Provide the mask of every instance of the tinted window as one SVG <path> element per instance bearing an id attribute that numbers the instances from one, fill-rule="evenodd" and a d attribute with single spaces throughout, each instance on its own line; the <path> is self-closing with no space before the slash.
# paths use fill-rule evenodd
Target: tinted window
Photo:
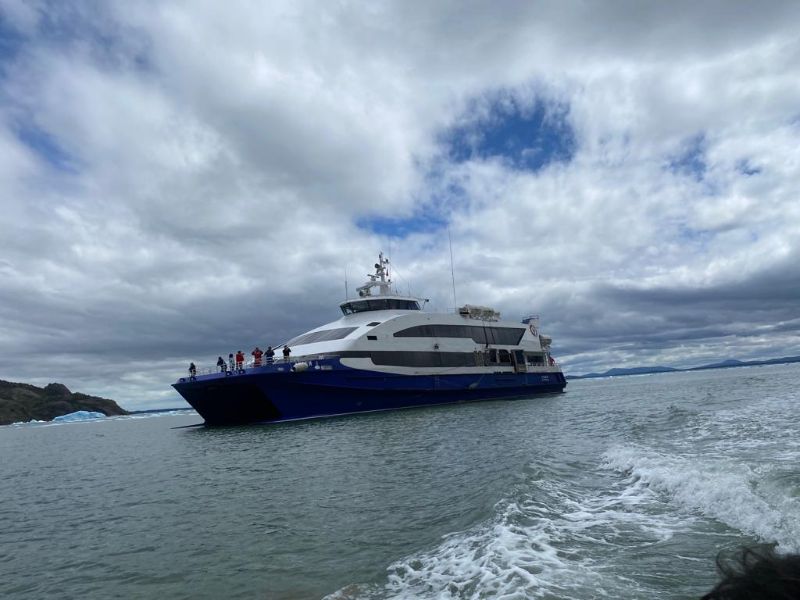
<path id="1" fill-rule="evenodd" d="M 534 354 L 530 353 L 526 354 L 526 358 L 531 365 L 544 365 L 544 356 L 540 354 Z"/>
<path id="2" fill-rule="evenodd" d="M 477 343 L 481 344 L 518 345 L 525 329 L 521 328 L 507 328 L 464 325 L 420 325 L 396 332 L 394 337 L 431 337 L 454 338 L 464 338 L 471 339 Z"/>
<path id="3" fill-rule="evenodd" d="M 391 351 L 387 352 L 375 352 L 371 354 L 371 358 L 374 364 L 378 365 L 393 366 L 428 367 L 446 367 L 475 366 L 475 358 L 473 353 L 435 352 L 430 352 Z"/>
<path id="4" fill-rule="evenodd" d="M 358 328 L 354 327 L 348 327 L 346 328 L 330 329 L 307 333 L 297 337 L 286 343 L 289 347 L 293 346 L 340 339 L 344 338 Z"/>

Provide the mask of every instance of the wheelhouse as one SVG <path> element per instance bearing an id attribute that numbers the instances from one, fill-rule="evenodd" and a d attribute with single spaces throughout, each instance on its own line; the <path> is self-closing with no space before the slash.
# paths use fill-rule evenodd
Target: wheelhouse
<path id="1" fill-rule="evenodd" d="M 362 299 L 349 301 L 339 304 L 344 315 L 348 315 L 362 312 L 386 310 L 421 310 L 420 305 L 418 301 L 414 299 L 402 298 L 371 297 Z"/>

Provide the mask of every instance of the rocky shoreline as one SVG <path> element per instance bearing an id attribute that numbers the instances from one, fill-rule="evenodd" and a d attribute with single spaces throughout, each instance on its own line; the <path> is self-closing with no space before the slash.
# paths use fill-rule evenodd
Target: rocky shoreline
<path id="1" fill-rule="evenodd" d="M 51 383 L 42 388 L 29 384 L 4 381 L 0 380 L 0 425 L 6 425 L 17 422 L 25 422 L 34 420 L 49 421 L 57 417 L 79 411 L 101 412 L 107 416 L 130 414 L 111 400 L 79 393 L 74 393 L 61 383 Z"/>

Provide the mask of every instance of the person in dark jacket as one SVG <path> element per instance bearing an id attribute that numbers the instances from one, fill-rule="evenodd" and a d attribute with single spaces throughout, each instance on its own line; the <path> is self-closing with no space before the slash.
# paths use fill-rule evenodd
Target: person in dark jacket
<path id="1" fill-rule="evenodd" d="M 286 345 L 284 345 L 283 350 L 283 357 L 285 361 L 288 361 L 291 351 L 291 349 Z"/>
<path id="2" fill-rule="evenodd" d="M 266 361 L 267 364 L 272 364 L 273 362 L 275 353 L 271 346 L 268 346 L 267 350 L 265 351 Z"/>
<path id="3" fill-rule="evenodd" d="M 218 359 L 217 363 L 216 363 L 219 368 L 220 372 L 225 372 L 226 370 L 226 364 L 224 360 L 220 355 Z"/>
<path id="4" fill-rule="evenodd" d="M 192 362 L 190 362 L 189 371 L 189 373 L 191 377 L 195 377 L 196 375 L 196 367 L 194 363 Z"/>

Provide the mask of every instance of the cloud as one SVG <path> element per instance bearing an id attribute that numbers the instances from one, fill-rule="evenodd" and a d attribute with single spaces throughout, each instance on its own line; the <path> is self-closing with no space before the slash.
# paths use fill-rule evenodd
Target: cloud
<path id="1" fill-rule="evenodd" d="M 799 112 L 800 8 L 793 2 L 772 2 L 766 10 L 743 2 L 680 3 L 676 5 L 448 2 L 427 6 L 396 2 L 359 4 L 277 3 L 32 3 L 0 2 L 0 344 L 4 379 L 35 382 L 63 381 L 72 389 L 116 398 L 131 409 L 181 403 L 168 387 L 190 361 L 213 364 L 219 354 L 287 339 L 336 316 L 346 271 L 351 285 L 368 271 L 379 249 L 391 253 L 400 288 L 429 298 L 437 309 L 453 308 L 447 230 L 454 243 L 457 301 L 497 305 L 509 318 L 540 312 L 557 354 L 570 373 L 637 364 L 695 364 L 710 360 L 800 353 L 797 308 L 800 205 L 797 201 Z"/>

